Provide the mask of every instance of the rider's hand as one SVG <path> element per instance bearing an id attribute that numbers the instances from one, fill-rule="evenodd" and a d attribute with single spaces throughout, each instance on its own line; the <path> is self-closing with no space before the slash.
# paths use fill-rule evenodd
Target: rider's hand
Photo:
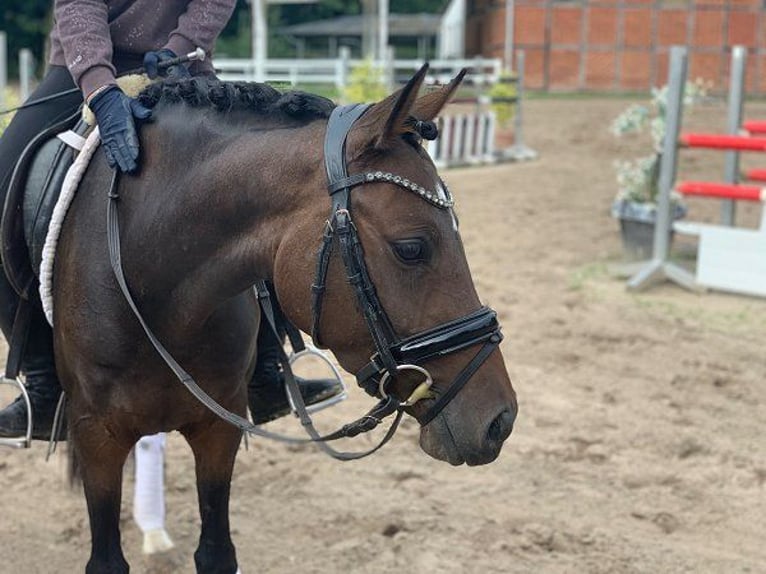
<path id="1" fill-rule="evenodd" d="M 147 120 L 151 118 L 151 110 L 143 106 L 136 100 L 127 96 L 115 85 L 97 93 L 87 102 L 95 115 L 99 129 L 101 139 L 109 165 L 113 168 L 117 167 L 124 172 L 133 172 L 137 167 L 137 161 L 139 150 L 139 145 L 134 118 L 140 120 Z"/>
<path id="2" fill-rule="evenodd" d="M 172 50 L 166 48 L 158 51 L 152 51 L 145 53 L 143 60 L 143 66 L 149 78 L 154 79 L 159 76 L 165 78 L 176 79 L 189 78 L 190 74 L 187 68 L 182 64 L 173 65 L 166 68 L 161 68 L 159 64 L 178 57 Z"/>

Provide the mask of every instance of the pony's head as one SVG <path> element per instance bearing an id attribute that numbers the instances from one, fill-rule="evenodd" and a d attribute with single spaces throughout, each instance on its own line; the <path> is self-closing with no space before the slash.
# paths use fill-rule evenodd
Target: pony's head
<path id="1" fill-rule="evenodd" d="M 357 374 L 358 381 L 371 395 L 395 397 L 421 424 L 420 446 L 432 457 L 455 464 L 479 465 L 495 460 L 512 429 L 517 410 L 516 398 L 498 347 L 501 337 L 494 312 L 480 304 L 467 263 L 451 196 L 420 140 L 436 136 L 434 120 L 461 82 L 463 72 L 448 85 L 421 97 L 417 96 L 426 74 L 426 65 L 402 89 L 372 106 L 336 108 L 324 132 L 324 154 L 317 181 L 330 191 L 330 200 L 317 191 L 319 211 L 307 210 L 299 232 L 286 235 L 278 250 L 274 277 L 279 296 L 289 317 L 334 352 L 344 369 Z M 318 227 L 307 236 L 309 225 Z M 310 306 L 308 293 L 314 292 Z"/>

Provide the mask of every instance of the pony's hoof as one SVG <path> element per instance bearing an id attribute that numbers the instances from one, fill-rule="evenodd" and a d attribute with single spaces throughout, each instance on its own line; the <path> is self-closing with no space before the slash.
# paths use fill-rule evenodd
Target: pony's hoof
<path id="1" fill-rule="evenodd" d="M 164 527 L 157 529 L 149 530 L 144 533 L 142 550 L 144 554 L 150 555 L 168 551 L 175 546 Z"/>

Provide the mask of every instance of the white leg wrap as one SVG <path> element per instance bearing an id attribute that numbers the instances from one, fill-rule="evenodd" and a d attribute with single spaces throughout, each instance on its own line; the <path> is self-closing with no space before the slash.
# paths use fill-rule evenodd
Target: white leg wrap
<path id="1" fill-rule="evenodd" d="M 170 538 L 168 532 L 163 528 L 155 530 L 151 530 L 144 532 L 142 548 L 142 552 L 147 555 L 150 555 L 165 552 L 173 548 L 174 544 Z"/>
<path id="2" fill-rule="evenodd" d="M 135 484 L 133 514 L 135 521 L 144 534 L 143 552 L 149 554 L 165 551 L 173 547 L 172 541 L 164 528 L 165 516 L 164 483 L 164 453 L 166 437 L 165 432 L 154 435 L 142 437 L 135 446 Z"/>

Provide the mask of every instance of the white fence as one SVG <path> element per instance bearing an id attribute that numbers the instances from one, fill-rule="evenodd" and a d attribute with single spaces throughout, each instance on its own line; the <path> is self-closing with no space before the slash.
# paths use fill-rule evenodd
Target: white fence
<path id="1" fill-rule="evenodd" d="M 263 77 L 259 78 L 256 61 L 248 59 L 214 59 L 213 64 L 219 78 L 225 81 L 254 81 L 288 83 L 292 85 L 301 84 L 330 84 L 340 88 L 346 85 L 348 71 L 347 62 L 342 59 L 318 59 L 294 60 L 290 59 L 278 60 L 274 59 L 266 60 L 263 64 Z"/>
<path id="2" fill-rule="evenodd" d="M 351 69 L 363 61 L 349 59 L 347 51 L 343 50 L 342 56 L 335 59 L 272 59 L 259 62 L 247 59 L 214 59 L 213 64 L 219 78 L 228 81 L 261 81 L 308 85 L 313 84 L 333 85 L 340 89 L 346 85 Z M 436 140 L 427 142 L 428 151 L 437 166 L 442 167 L 491 163 L 498 159 L 494 144 L 496 124 L 496 117 L 487 102 L 472 112 L 443 116 L 437 119 L 440 135 Z M 457 75 L 462 68 L 469 68 L 470 72 L 464 81 L 478 85 L 490 85 L 498 81 L 502 70 L 502 62 L 498 59 L 430 60 L 426 82 L 432 84 L 446 84 Z M 383 76 L 391 83 L 405 83 L 423 64 L 422 60 L 391 59 L 372 63 L 383 71 Z"/>
<path id="3" fill-rule="evenodd" d="M 495 113 L 488 109 L 471 113 L 448 115 L 438 118 L 439 136 L 436 140 L 429 141 L 427 146 L 428 152 L 437 167 L 444 167 L 464 165 L 472 165 L 495 162 L 497 158 L 494 145 L 496 121 Z"/>
<path id="4" fill-rule="evenodd" d="M 303 84 L 329 84 L 340 88 L 346 85 L 350 71 L 364 61 L 344 57 L 333 59 L 271 59 L 260 62 L 249 59 L 237 59 L 215 58 L 213 64 L 219 77 L 228 81 L 258 81 L 288 83 L 292 85 Z M 496 83 L 502 70 L 502 62 L 498 59 L 477 58 L 460 60 L 431 60 L 427 82 L 443 84 L 451 80 L 463 67 L 471 69 L 466 81 L 471 83 L 483 85 Z M 395 59 L 373 63 L 382 70 L 386 78 L 392 78 L 395 83 L 405 83 L 423 64 L 423 60 L 414 60 Z"/>
<path id="5" fill-rule="evenodd" d="M 20 98 L 22 101 L 26 100 L 31 92 L 35 80 L 34 75 L 34 68 L 35 64 L 33 55 L 31 49 L 24 48 L 19 51 L 19 76 Z M 8 85 L 8 65 L 7 34 L 0 30 L 0 109 L 4 109 L 5 103 L 6 90 Z"/>
<path id="6" fill-rule="evenodd" d="M 519 49 L 516 54 L 517 60 L 516 101 L 514 107 L 513 144 L 508 147 L 497 149 L 495 145 L 495 132 L 497 127 L 496 116 L 490 99 L 479 98 L 475 111 L 445 115 L 438 119 L 440 135 L 436 140 L 428 142 L 428 151 L 437 166 L 444 167 L 490 163 L 498 161 L 524 161 L 536 158 L 538 153 L 525 145 L 523 134 L 523 117 L 525 52 Z"/>

